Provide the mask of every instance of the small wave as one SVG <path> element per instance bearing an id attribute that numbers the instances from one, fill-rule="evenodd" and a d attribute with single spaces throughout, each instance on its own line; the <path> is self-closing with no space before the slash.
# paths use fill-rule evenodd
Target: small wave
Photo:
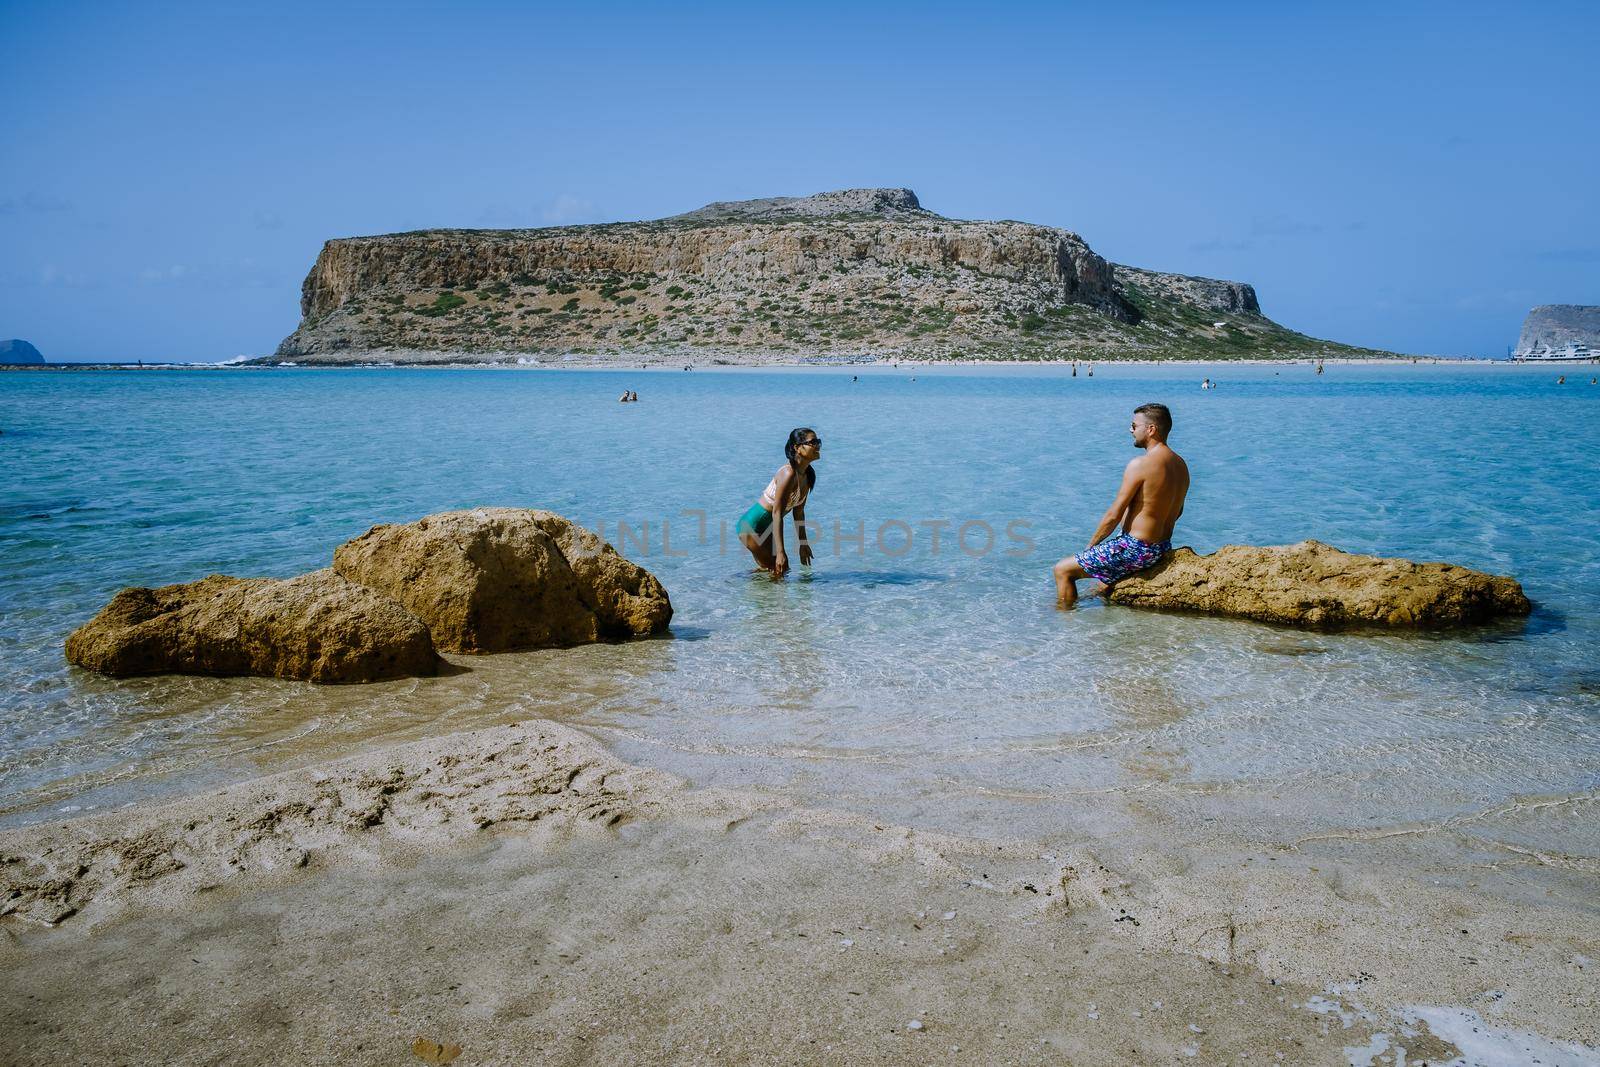
<path id="1" fill-rule="evenodd" d="M 0 523 L 17 523 L 35 521 L 48 521 L 59 516 L 81 512 L 101 509 L 83 500 L 68 500 L 66 501 L 25 501 L 0 504 Z"/>
<path id="2" fill-rule="evenodd" d="M 938 583 L 945 580 L 943 576 L 924 572 L 821 571 L 799 575 L 801 581 L 813 584 L 847 584 L 869 589 L 882 586 L 903 587 Z"/>

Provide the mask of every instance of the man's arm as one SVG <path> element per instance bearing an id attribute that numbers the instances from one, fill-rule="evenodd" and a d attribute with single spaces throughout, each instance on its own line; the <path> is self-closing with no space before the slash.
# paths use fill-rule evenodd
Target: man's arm
<path id="1" fill-rule="evenodd" d="M 1139 458 L 1134 458 L 1126 467 L 1123 480 L 1115 500 L 1103 517 L 1088 546 L 1092 548 L 1111 534 L 1122 521 L 1142 485 L 1144 470 Z"/>

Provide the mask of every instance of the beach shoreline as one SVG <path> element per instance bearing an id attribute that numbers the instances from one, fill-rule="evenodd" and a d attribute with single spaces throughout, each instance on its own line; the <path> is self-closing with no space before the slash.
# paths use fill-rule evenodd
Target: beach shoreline
<path id="1" fill-rule="evenodd" d="M 471 359 L 433 358 L 403 361 L 382 358 L 375 352 L 372 360 L 329 362 L 269 359 L 265 357 L 244 362 L 61 362 L 38 365 L 0 365 L 3 372 L 169 371 L 174 370 L 236 371 L 391 369 L 438 370 L 681 372 L 687 367 L 697 371 L 729 372 L 794 371 L 868 372 L 906 368 L 930 371 L 947 368 L 966 370 L 1035 368 L 1044 370 L 1133 367 L 1184 368 L 1206 367 L 1407 366 L 1478 368 L 1497 367 L 1561 371 L 1590 364 L 1545 364 L 1499 358 L 1442 356 L 1241 358 L 1233 359 L 1199 358 L 1104 359 L 1100 358 L 1020 360 L 914 359 L 832 360 L 824 358 L 795 360 L 787 358 L 743 362 L 697 359 L 668 359 L 655 354 L 636 362 L 633 356 L 610 359 L 528 359 L 525 354 L 507 353 Z"/>
<path id="2" fill-rule="evenodd" d="M 1180 825 L 1125 801 L 1139 828 L 1117 838 L 999 839 L 933 832 L 752 791 L 698 789 L 680 777 L 624 763 L 579 729 L 531 720 L 390 746 L 171 801 L 0 832 L 0 948 L 13 1015 L 0 1054 L 14 1064 L 133 1054 L 156 1025 L 177 1063 L 214 1057 L 207 1035 L 226 1031 L 236 1062 L 267 1062 L 289 1042 L 310 1062 L 395 1062 L 415 1038 L 462 1045 L 477 1062 L 507 1062 L 538 1048 L 557 1062 L 698 1058 L 717 1054 L 757 1062 L 879 1062 L 1059 1058 L 1087 1064 L 1284 1054 L 1288 1063 L 1348 1063 L 1348 1049 L 1441 1057 L 1477 1025 L 1487 1040 L 1545 1050 L 1546 1062 L 1590 1063 L 1600 994 L 1600 914 L 1569 899 L 1541 902 L 1455 881 L 1400 840 L 1332 841 L 1287 848 Z"/>

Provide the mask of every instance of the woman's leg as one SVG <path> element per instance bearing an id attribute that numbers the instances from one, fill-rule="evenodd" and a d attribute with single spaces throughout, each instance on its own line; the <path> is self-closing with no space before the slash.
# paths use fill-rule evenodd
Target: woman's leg
<path id="1" fill-rule="evenodd" d="M 740 536 L 741 541 L 751 553 L 757 563 L 762 569 L 770 571 L 775 564 L 775 556 L 772 550 L 770 538 L 763 538 L 749 531 L 743 531 Z"/>

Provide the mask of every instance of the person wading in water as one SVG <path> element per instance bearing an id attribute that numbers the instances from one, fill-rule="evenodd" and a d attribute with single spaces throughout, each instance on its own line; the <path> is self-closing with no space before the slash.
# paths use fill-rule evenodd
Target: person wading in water
<path id="1" fill-rule="evenodd" d="M 816 481 L 816 473 L 812 465 L 820 456 L 821 440 L 812 429 L 803 427 L 792 430 L 785 447 L 788 462 L 778 470 L 758 500 L 739 520 L 737 528 L 740 539 L 760 567 L 770 572 L 774 578 L 782 578 L 789 568 L 783 533 L 783 518 L 786 513 L 793 512 L 801 565 L 810 566 L 813 556 L 807 537 L 805 507 L 809 494 Z"/>

